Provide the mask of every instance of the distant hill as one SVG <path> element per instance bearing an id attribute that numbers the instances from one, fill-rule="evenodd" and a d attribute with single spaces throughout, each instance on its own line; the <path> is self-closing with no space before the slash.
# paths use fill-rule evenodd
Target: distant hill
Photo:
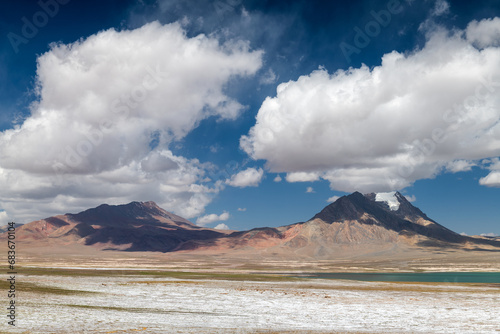
<path id="1" fill-rule="evenodd" d="M 102 250 L 142 251 L 227 254 L 287 257 L 334 258 L 342 254 L 388 254 L 410 249 L 419 250 L 431 249 L 500 251 L 500 240 L 496 238 L 463 236 L 448 229 L 429 218 L 399 193 L 367 194 L 355 193 L 340 198 L 307 221 L 275 228 L 268 227 L 236 232 L 232 231 L 223 231 L 200 227 L 183 218 L 162 209 L 153 202 L 134 202 L 124 205 L 104 205 L 75 214 L 67 214 L 43 219 L 21 226 L 17 230 L 17 240 L 27 242 L 33 245 L 63 245 L 79 244 Z"/>

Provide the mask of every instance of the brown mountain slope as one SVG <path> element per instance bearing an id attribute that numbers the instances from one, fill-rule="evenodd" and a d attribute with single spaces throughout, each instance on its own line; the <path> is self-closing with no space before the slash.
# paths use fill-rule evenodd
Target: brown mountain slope
<path id="1" fill-rule="evenodd" d="M 500 242 L 490 238 L 475 238 L 463 236 L 446 228 L 427 217 L 424 213 L 410 203 L 400 193 L 394 193 L 400 205 L 397 210 L 391 210 L 387 204 L 375 200 L 375 194 L 363 195 L 356 192 L 339 199 L 326 207 L 307 222 L 275 228 L 261 228 L 248 231 L 238 232 L 212 240 L 191 240 L 180 246 L 178 250 L 212 252 L 248 252 L 253 250 L 263 254 L 300 255 L 317 258 L 332 258 L 344 252 L 352 252 L 370 253 L 391 250 L 395 252 L 411 248 L 415 249 L 420 248 L 437 247 L 445 249 L 482 250 L 500 251 Z"/>
<path id="2" fill-rule="evenodd" d="M 229 233 L 200 227 L 179 216 L 175 215 L 160 208 L 153 202 L 133 202 L 128 204 L 115 206 L 104 204 L 96 208 L 90 209 L 77 214 L 66 214 L 35 221 L 19 227 L 16 234 L 19 241 L 26 243 L 37 244 L 45 243 L 49 245 L 67 245 L 75 243 L 91 246 L 105 250 L 150 251 L 170 252 L 176 250 L 178 246 L 189 240 L 202 240 L 216 238 Z"/>

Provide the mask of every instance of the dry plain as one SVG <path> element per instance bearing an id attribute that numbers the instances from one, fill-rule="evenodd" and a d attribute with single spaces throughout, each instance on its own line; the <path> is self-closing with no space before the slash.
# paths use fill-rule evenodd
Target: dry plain
<path id="1" fill-rule="evenodd" d="M 37 250 L 21 252 L 18 282 L 17 325 L 15 329 L 3 322 L 1 331 L 11 333 L 500 333 L 500 284 L 492 284 L 364 282 L 345 280 L 326 280 L 291 277 L 290 273 L 301 274 L 312 272 L 398 272 L 443 271 L 500 271 L 495 253 L 492 258 L 473 252 L 456 252 L 450 262 L 450 254 L 424 254 L 411 260 L 395 256 L 383 261 L 360 257 L 333 261 L 303 261 L 232 258 L 221 256 L 206 255 L 123 252 L 98 252 L 78 255 L 52 249 L 50 253 Z"/>

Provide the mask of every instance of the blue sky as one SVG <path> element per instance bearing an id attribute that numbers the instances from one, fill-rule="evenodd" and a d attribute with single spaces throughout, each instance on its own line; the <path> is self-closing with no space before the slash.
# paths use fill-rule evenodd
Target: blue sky
<path id="1" fill-rule="evenodd" d="M 358 190 L 362 192 L 401 191 L 434 220 L 458 232 L 499 234 L 500 198 L 500 93 L 500 6 L 497 1 L 396 1 L 258 1 L 236 0 L 205 1 L 147 0 L 111 1 L 45 0 L 1 2 L 0 7 L 0 208 L 1 224 L 13 219 L 21 223 L 61 213 L 75 212 L 104 203 L 115 204 L 154 200 L 164 208 L 211 228 L 222 223 L 235 230 L 284 225 L 309 219 L 336 197 Z"/>

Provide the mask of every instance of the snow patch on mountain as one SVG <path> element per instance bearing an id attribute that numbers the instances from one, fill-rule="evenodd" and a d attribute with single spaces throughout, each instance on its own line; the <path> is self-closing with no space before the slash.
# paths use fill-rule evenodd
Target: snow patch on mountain
<path id="1" fill-rule="evenodd" d="M 389 206 L 390 210 L 395 211 L 399 210 L 400 203 L 396 196 L 396 192 L 392 192 L 382 193 L 377 193 L 375 199 L 375 201 L 380 202 L 385 202 Z"/>

